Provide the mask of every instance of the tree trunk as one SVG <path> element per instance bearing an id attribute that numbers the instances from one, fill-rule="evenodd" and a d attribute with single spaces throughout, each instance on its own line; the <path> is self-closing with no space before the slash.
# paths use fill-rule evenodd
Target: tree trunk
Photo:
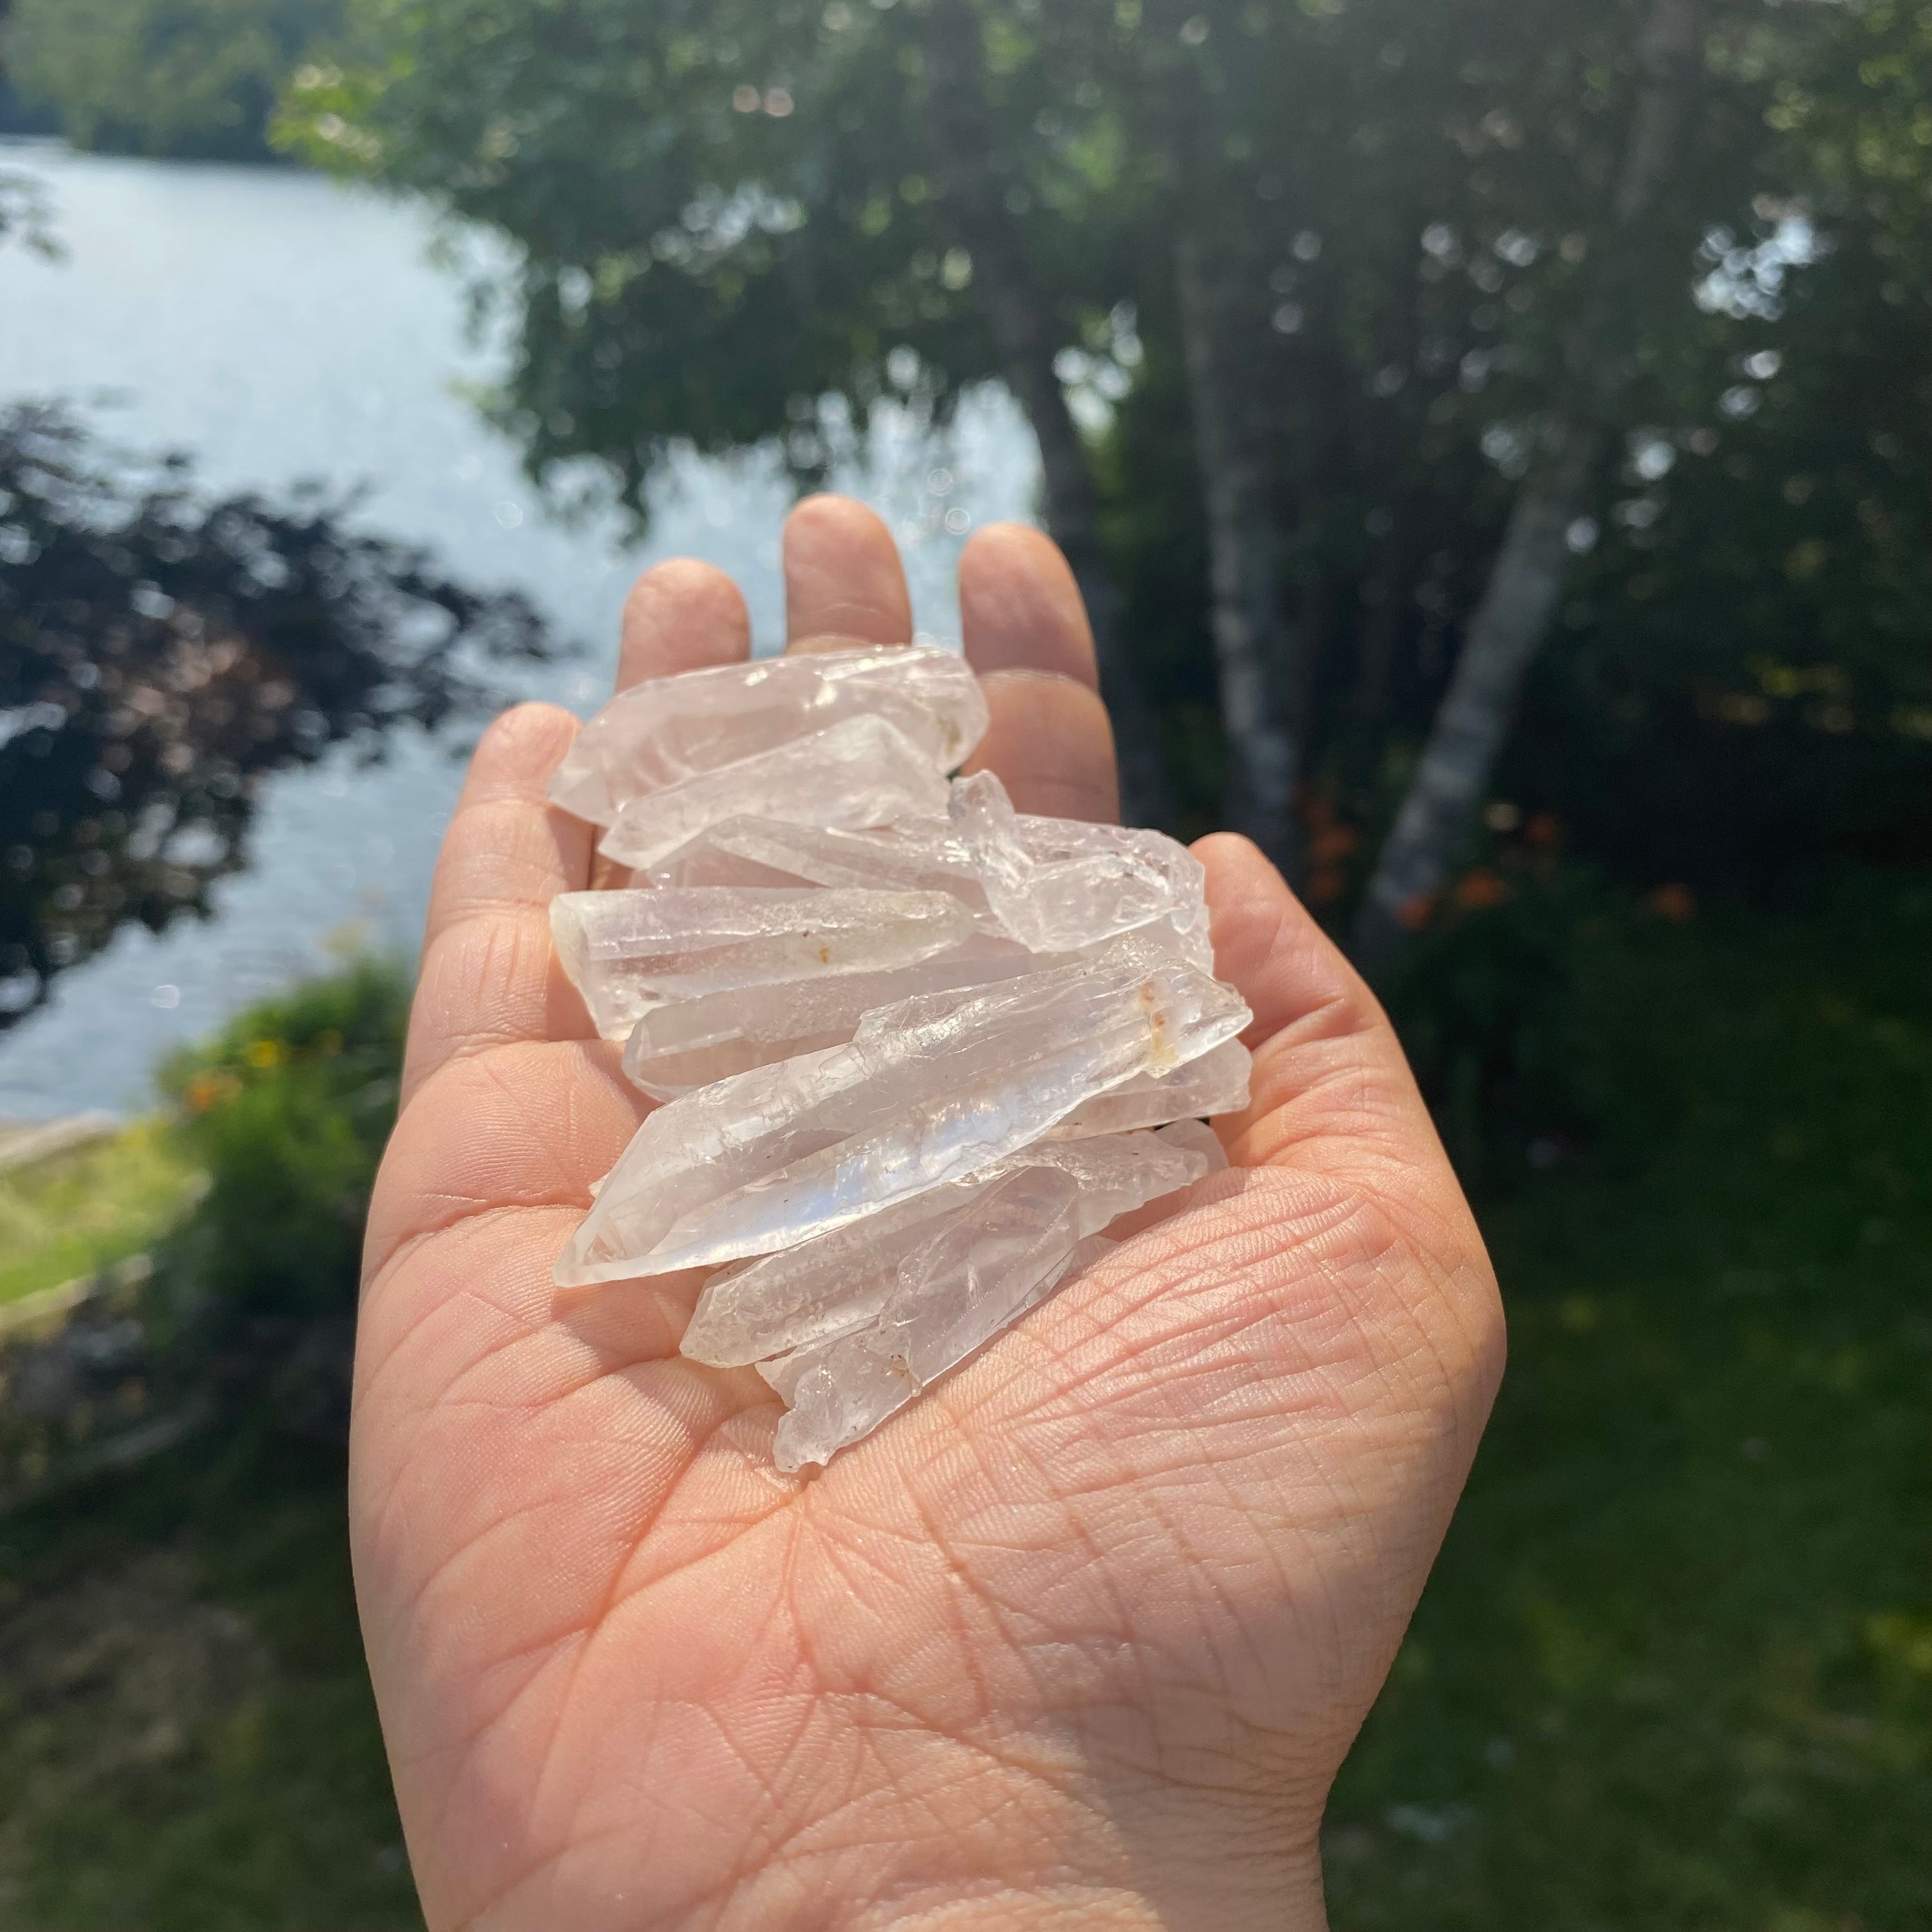
<path id="1" fill-rule="evenodd" d="M 1172 824 L 1172 799 L 1162 735 L 1124 644 L 1122 598 L 1104 558 L 1098 488 L 1054 364 L 1058 350 L 1046 301 L 991 165 L 995 146 L 985 107 L 982 50 L 976 17 L 958 2 L 938 10 L 928 40 L 937 164 L 973 266 L 1004 382 L 1028 418 L 1040 447 L 1048 531 L 1065 554 L 1084 600 L 1094 635 L 1102 692 L 1114 724 L 1124 820 L 1130 824 Z"/>
<path id="2" fill-rule="evenodd" d="M 1544 418 L 1542 455 L 1519 490 L 1501 548 L 1417 770 L 1377 862 L 1357 916 L 1350 948 L 1358 964 L 1372 976 L 1387 966 L 1406 929 L 1420 922 L 1447 875 L 1511 725 L 1526 675 L 1546 636 L 1562 590 L 1569 527 L 1588 508 L 1592 467 L 1607 434 L 1604 425 L 1628 378 L 1628 356 L 1606 351 L 1588 311 L 1571 332 L 1565 358 L 1577 391 Z M 1628 230 L 1647 216 L 1671 167 L 1696 75 L 1703 0 L 1654 0 L 1639 47 L 1642 76 L 1612 208 L 1615 228 Z"/>
<path id="3" fill-rule="evenodd" d="M 1387 964 L 1406 932 L 1425 917 L 1510 725 L 1525 675 L 1545 634 L 1561 594 L 1567 557 L 1567 532 L 1587 499 L 1588 477 L 1599 438 L 1590 431 L 1571 427 L 1566 442 L 1519 491 L 1503 542 L 1421 759 L 1378 860 L 1356 922 L 1352 950 L 1358 964 L 1372 974 Z"/>
<path id="4" fill-rule="evenodd" d="M 1209 538 L 1210 615 L 1222 725 L 1230 761 L 1226 814 L 1230 829 L 1246 834 L 1286 872 L 1295 868 L 1294 805 L 1300 772 L 1298 688 L 1282 604 L 1279 536 L 1270 502 L 1267 456 L 1256 433 L 1256 410 L 1241 387 L 1242 351 L 1225 287 L 1217 286 L 1198 235 L 1188 232 L 1177 243 L 1176 269 L 1185 369 Z"/>

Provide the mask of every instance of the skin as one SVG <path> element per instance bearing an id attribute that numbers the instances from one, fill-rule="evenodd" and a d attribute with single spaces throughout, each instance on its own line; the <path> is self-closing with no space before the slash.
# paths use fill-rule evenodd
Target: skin
<path id="1" fill-rule="evenodd" d="M 410 1852 L 432 1932 L 644 1932 L 648 1928 L 1320 1928 L 1318 1827 L 1330 1784 L 1389 1666 L 1462 1484 L 1502 1366 L 1504 1325 L 1485 1250 L 1386 1020 L 1373 998 L 1255 848 L 1226 834 L 1203 840 L 1218 967 L 1253 1007 L 1254 1106 L 1220 1126 L 1234 1168 L 1204 1183 L 822 1474 L 786 1478 L 771 1467 L 777 1400 L 754 1373 L 693 1365 L 676 1352 L 696 1276 L 560 1292 L 551 1264 L 644 1112 L 551 957 L 547 902 L 593 878 L 590 829 L 546 807 L 545 785 L 577 727 L 561 710 L 526 705 L 498 719 L 479 747 L 440 858 L 408 1050 L 404 1102 L 370 1219 L 352 1444 L 352 1526 L 362 1618 Z M 993 726 L 980 753 L 1024 810 L 1103 819 L 1117 806 L 1112 744 L 1080 598 L 1060 554 L 1039 533 L 1009 526 L 980 532 L 960 566 L 965 652 L 986 681 Z M 792 513 L 783 545 L 792 649 L 830 637 L 892 644 L 912 631 L 904 574 L 885 526 L 856 502 L 820 496 Z M 744 658 L 750 627 L 737 590 L 708 566 L 679 561 L 648 572 L 626 605 L 619 683 Z"/>

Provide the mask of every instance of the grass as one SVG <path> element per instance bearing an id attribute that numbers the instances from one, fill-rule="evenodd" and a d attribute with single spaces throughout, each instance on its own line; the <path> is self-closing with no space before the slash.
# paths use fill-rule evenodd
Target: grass
<path id="1" fill-rule="evenodd" d="M 173 1224 L 191 1198 L 197 1177 L 160 1120 L 143 1120 L 110 1138 L 0 1174 L 0 1305 L 106 1268 L 144 1250 Z"/>
<path id="2" fill-rule="evenodd" d="M 1342 1774 L 1327 1838 L 1336 1932 L 1902 1932 L 1932 1922 L 1932 883 L 1892 876 L 1852 880 L 1831 901 L 1780 917 L 1726 912 L 1617 938 L 1594 954 L 1585 1005 L 1622 1099 L 1596 1148 L 1520 1179 L 1483 1210 L 1511 1308 L 1513 1366 L 1469 1491 L 1389 1686 Z M 13 1932 L 400 1932 L 417 1928 L 352 1618 L 337 1459 L 259 1434 L 190 1446 L 132 1477 L 0 1524 L 0 1923 Z"/>
<path id="3" fill-rule="evenodd" d="M 184 1448 L 130 1477 L 0 1524 L 0 1924 L 21 1932 L 420 1932 L 355 1619 L 343 1517 L 340 1454 L 254 1430 Z"/>
<path id="4" fill-rule="evenodd" d="M 1594 995 L 1606 1030 L 1642 1020 L 1652 1057 L 1642 1071 L 1666 1122 L 1571 1172 L 1540 1176 L 1485 1218 L 1512 1314 L 1512 1367 L 1471 1486 L 1390 1684 L 1348 1762 L 1330 1814 L 1327 1861 L 1336 1932 L 1888 1932 L 1932 1918 L 1932 889 L 1886 878 L 1859 882 L 1804 920 L 1720 917 L 1606 961 Z"/>

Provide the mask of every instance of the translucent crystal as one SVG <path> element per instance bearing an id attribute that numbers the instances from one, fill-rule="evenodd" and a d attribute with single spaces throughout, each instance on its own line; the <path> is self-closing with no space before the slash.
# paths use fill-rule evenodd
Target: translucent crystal
<path id="1" fill-rule="evenodd" d="M 560 895 L 550 904 L 550 927 L 560 960 L 602 1034 L 622 1038 L 650 1008 L 666 1001 L 733 998 L 746 988 L 782 978 L 801 986 L 908 964 L 953 948 L 973 933 L 972 916 L 956 899 L 941 893 L 701 886 L 673 890 L 585 892 Z"/>
<path id="2" fill-rule="evenodd" d="M 624 1071 L 644 1092 L 666 1100 L 750 1069 L 850 1041 L 868 1012 L 922 994 L 989 986 L 1040 970 L 1042 962 L 1011 939 L 976 935 L 962 944 L 913 964 L 828 976 L 822 971 L 688 1000 L 652 1001 L 639 1010 L 622 1058 Z"/>
<path id="3" fill-rule="evenodd" d="M 949 816 L 969 854 L 994 913 L 1012 937 L 1038 952 L 1070 952 L 1156 921 L 1166 922 L 1187 942 L 1191 956 L 1211 970 L 1203 869 L 1184 848 L 1159 832 L 1017 814 L 998 777 L 988 771 L 956 782 L 951 789 Z"/>
<path id="4" fill-rule="evenodd" d="M 599 824 L 611 825 L 627 801 L 674 786 L 862 714 L 886 719 L 919 750 L 928 770 L 941 773 L 960 764 L 986 731 L 988 712 L 976 680 L 963 661 L 950 651 L 894 646 L 787 656 L 645 681 L 616 696 L 585 725 L 554 778 L 550 796 L 560 807 Z"/>
<path id="5" fill-rule="evenodd" d="M 808 1343 L 759 1368 L 788 1406 L 778 1428 L 774 1460 L 782 1471 L 826 1462 L 839 1449 L 859 1439 L 1046 1298 L 1069 1273 L 1098 1258 L 1114 1245 L 1088 1229 L 1100 1208 L 1087 1204 L 1076 1174 L 1037 1165 L 1013 1166 L 902 1258 L 876 1314 L 862 1324 Z M 1203 1153 L 1183 1151 L 1175 1165 L 1195 1179 L 1210 1165 Z"/>
<path id="6" fill-rule="evenodd" d="M 707 1283 L 682 1341 L 687 1357 L 723 1365 L 750 1364 L 871 1323 L 895 1294 L 915 1280 L 937 1237 L 951 1230 L 979 1226 L 981 1202 L 1010 1174 L 1030 1168 L 1051 1169 L 1069 1178 L 1075 1187 L 1073 1222 L 1077 1236 L 1101 1232 L 1117 1217 L 1189 1184 L 1224 1162 L 1210 1134 L 1207 1146 L 1144 1133 L 1040 1144 L 980 1172 L 783 1251 L 721 1272 Z"/>
<path id="7" fill-rule="evenodd" d="M 842 828 L 875 826 L 907 817 L 929 816 L 945 808 L 949 788 L 927 752 L 889 720 L 862 714 L 646 794 L 632 796 L 621 806 L 598 848 L 607 857 L 634 868 L 648 868 L 710 826 L 727 818 L 747 815 Z"/>
<path id="8" fill-rule="evenodd" d="M 996 927 L 969 851 L 945 817 L 907 820 L 878 830 L 850 831 L 740 816 L 712 826 L 650 868 L 650 882 L 663 886 L 808 884 L 820 886 L 948 892 L 971 908 L 987 927 Z"/>
<path id="9" fill-rule="evenodd" d="M 1196 968 L 1126 940 L 1111 956 L 965 992 L 929 994 L 866 1014 L 852 1042 L 758 1068 L 676 1100 L 646 1118 L 557 1264 L 555 1279 L 563 1285 L 643 1276 L 771 1252 L 972 1173 L 1030 1144 L 1091 1098 L 1141 1073 L 1168 1072 L 1238 1034 L 1251 1017 L 1238 995 Z"/>
<path id="10" fill-rule="evenodd" d="M 1230 1039 L 1202 1057 L 1166 1074 L 1138 1076 L 1083 1104 L 1054 1131 L 1058 1135 L 1118 1134 L 1171 1122 L 1242 1112 L 1249 1106 L 1252 1055 L 1238 1040 Z"/>
<path id="11" fill-rule="evenodd" d="M 914 1270 L 914 1282 L 896 1293 L 875 1322 L 861 1331 L 801 1349 L 760 1366 L 760 1372 L 785 1401 L 788 1412 L 778 1424 L 774 1459 L 782 1471 L 827 1462 L 838 1449 L 860 1438 L 951 1368 L 966 1359 L 1054 1286 L 1070 1264 L 1076 1246 L 1077 1186 L 1069 1175 L 1036 1167 L 1009 1174 L 983 1195 L 973 1219 L 936 1236 Z"/>

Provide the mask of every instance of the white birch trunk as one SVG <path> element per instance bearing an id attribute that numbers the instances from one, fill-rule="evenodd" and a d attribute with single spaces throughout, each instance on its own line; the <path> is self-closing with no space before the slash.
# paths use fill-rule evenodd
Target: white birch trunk
<path id="1" fill-rule="evenodd" d="M 1526 674 L 1546 635 L 1561 596 L 1568 559 L 1566 532 L 1590 505 L 1592 471 L 1617 393 L 1628 358 L 1597 350 L 1593 317 L 1585 316 L 1566 358 L 1579 390 L 1545 418 L 1542 454 L 1520 489 L 1503 542 L 1420 760 L 1372 874 L 1356 920 L 1351 950 L 1358 964 L 1372 975 L 1384 967 L 1444 882 L 1513 722 Z M 1702 0 L 1654 0 L 1639 48 L 1643 75 L 1612 208 L 1616 226 L 1628 229 L 1648 214 L 1672 164 L 1701 52 Z"/>

